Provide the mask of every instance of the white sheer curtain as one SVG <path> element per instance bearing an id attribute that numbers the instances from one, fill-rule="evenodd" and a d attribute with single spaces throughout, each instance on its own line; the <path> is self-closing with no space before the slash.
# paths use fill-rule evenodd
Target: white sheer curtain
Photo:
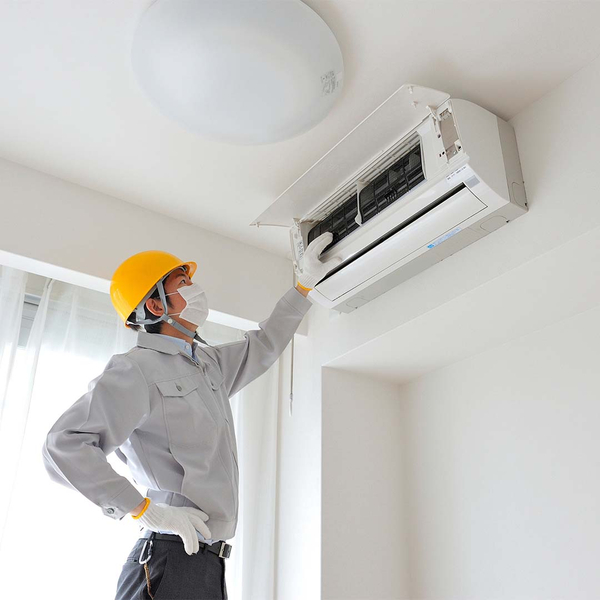
<path id="1" fill-rule="evenodd" d="M 0 424 L 1 424 L 9 378 L 13 368 L 17 350 L 27 276 L 25 272 L 0 265 Z"/>
<path id="2" fill-rule="evenodd" d="M 6 523 L 8 506 L 18 462 L 17 456 L 24 429 L 28 406 L 14 402 L 14 394 L 10 393 L 10 385 L 14 380 L 14 375 L 19 369 L 20 365 L 18 347 L 27 279 L 27 272 L 2 266 L 0 270 L 0 458 L 0 479 L 3 491 L 0 495 L 0 541 Z"/>
<path id="3" fill-rule="evenodd" d="M 59 416 L 87 390 L 88 383 L 101 372 L 110 357 L 135 345 L 135 333 L 125 328 L 114 311 L 108 295 L 53 280 L 46 280 L 26 347 L 17 347 L 27 274 L 13 269 L 2 268 L 0 284 L 0 398 L 3 408 L 0 423 L 0 482 L 0 571 L 3 598 L 52 596 L 67 600 L 78 600 L 83 596 L 92 600 L 105 600 L 113 597 L 123 561 L 139 534 L 137 523 L 130 519 L 116 521 L 106 518 L 96 506 L 74 491 L 50 481 L 41 460 L 41 446 L 49 429 Z M 270 370 L 231 399 L 237 436 L 240 468 L 240 502 L 239 521 L 231 558 L 226 561 L 226 576 L 230 600 L 269 600 L 273 598 L 278 391 L 278 366 L 277 362 Z M 211 345 L 243 339 L 243 332 L 207 322 L 200 333 Z M 135 484 L 126 466 L 113 454 L 107 458 L 115 470 L 127 478 L 145 495 L 146 489 Z"/>
<path id="4" fill-rule="evenodd" d="M 58 596 L 67 600 L 83 597 L 113 598 L 122 559 L 122 552 L 136 535 L 135 527 L 122 526 L 105 518 L 96 506 L 74 491 L 51 481 L 42 464 L 41 447 L 48 431 L 57 418 L 87 390 L 88 383 L 101 372 L 112 354 L 125 351 L 135 343 L 135 335 L 120 323 L 107 295 L 54 280 L 45 280 L 41 297 L 26 347 L 19 347 L 8 384 L 5 409 L 0 432 L 0 480 L 2 484 L 2 519 L 4 526 L 0 543 L 0 567 L 3 585 L 2 595 L 8 598 Z M 127 476 L 126 467 L 112 454 L 108 460 L 121 473 Z"/>

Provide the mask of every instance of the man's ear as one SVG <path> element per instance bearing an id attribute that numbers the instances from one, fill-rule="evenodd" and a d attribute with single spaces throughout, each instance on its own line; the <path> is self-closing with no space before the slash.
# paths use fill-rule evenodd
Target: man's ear
<path id="1" fill-rule="evenodd" d="M 145 305 L 150 311 L 153 315 L 158 316 L 162 316 L 164 311 L 162 303 L 159 299 L 155 298 L 150 298 L 146 300 Z"/>

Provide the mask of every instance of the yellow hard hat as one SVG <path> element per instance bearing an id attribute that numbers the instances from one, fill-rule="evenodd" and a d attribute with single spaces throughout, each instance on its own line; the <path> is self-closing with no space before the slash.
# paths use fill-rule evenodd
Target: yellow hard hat
<path id="1" fill-rule="evenodd" d="M 139 304 L 151 291 L 158 281 L 175 269 L 182 266 L 186 267 L 190 278 L 194 275 L 198 264 L 194 262 L 185 262 L 173 255 L 163 251 L 151 250 L 135 254 L 123 262 L 114 273 L 111 281 L 110 294 L 113 306 L 127 327 L 127 319 Z"/>

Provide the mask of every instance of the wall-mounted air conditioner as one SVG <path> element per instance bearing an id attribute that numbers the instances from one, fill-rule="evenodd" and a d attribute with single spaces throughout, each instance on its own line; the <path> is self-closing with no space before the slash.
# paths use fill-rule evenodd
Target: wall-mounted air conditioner
<path id="1" fill-rule="evenodd" d="M 310 297 L 324 306 L 348 313 L 404 281 L 527 212 L 527 203 L 514 131 L 510 124 L 481 107 L 465 100 L 453 99 L 443 92 L 408 84 L 402 86 L 297 180 L 255 221 L 253 225 L 274 224 L 290 226 L 293 260 L 300 261 L 305 247 L 319 235 L 328 231 L 333 233 L 333 240 L 320 256 L 324 262 L 337 255 L 343 261 L 322 279 L 310 293 Z"/>

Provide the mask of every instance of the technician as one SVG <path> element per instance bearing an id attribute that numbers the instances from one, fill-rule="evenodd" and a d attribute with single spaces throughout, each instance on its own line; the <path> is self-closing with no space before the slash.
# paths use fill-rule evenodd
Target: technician
<path id="1" fill-rule="evenodd" d="M 123 262 L 114 273 L 110 289 L 112 303 L 125 325 L 138 331 L 136 346 L 126 353 L 113 355 L 101 375 L 92 381 L 87 392 L 60 416 L 47 435 L 43 448 L 44 465 L 52 480 L 78 491 L 102 509 L 103 515 L 120 520 L 130 513 L 144 531 L 125 561 L 117 585 L 116 600 L 130 600 L 142 598 L 179 600 L 227 598 L 224 560 L 230 556 L 231 546 L 225 542 L 235 535 L 238 513 L 238 460 L 235 434 L 229 398 L 269 369 L 287 346 L 312 303 L 307 297 L 310 290 L 338 261 L 321 262 L 318 257 L 332 239 L 332 233 L 324 233 L 307 247 L 297 286 L 287 291 L 275 306 L 269 318 L 259 323 L 259 329 L 246 332 L 243 340 L 211 347 L 196 332 L 209 315 L 206 295 L 198 283 L 192 281 L 197 265 L 161 251 L 140 252 Z M 128 479 L 116 473 L 105 457 L 114 451 L 127 465 L 136 483 L 148 488 L 144 498 Z"/>

